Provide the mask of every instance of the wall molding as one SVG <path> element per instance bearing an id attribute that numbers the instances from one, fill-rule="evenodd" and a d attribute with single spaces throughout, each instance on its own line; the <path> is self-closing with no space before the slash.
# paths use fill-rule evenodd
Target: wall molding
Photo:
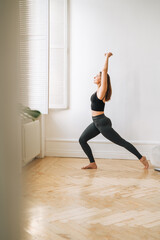
<path id="1" fill-rule="evenodd" d="M 87 157 L 80 145 L 78 139 L 62 139 L 50 138 L 46 138 L 45 141 L 45 156 L 72 157 L 83 158 L 87 158 Z M 88 143 L 92 149 L 93 155 L 95 158 L 118 159 L 129 159 L 133 160 L 137 159 L 138 161 L 138 158 L 124 148 L 113 143 L 108 140 L 89 140 Z M 133 144 L 141 154 L 146 156 L 148 160 L 150 160 L 151 152 L 153 147 L 157 145 L 160 145 L 160 142 L 152 141 L 132 141 L 128 141 Z"/>

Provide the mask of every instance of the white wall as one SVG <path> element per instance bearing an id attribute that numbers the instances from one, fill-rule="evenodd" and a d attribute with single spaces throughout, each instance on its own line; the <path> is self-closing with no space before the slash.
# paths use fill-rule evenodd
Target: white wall
<path id="1" fill-rule="evenodd" d="M 85 157 L 78 142 L 79 137 L 84 130 L 92 121 L 90 106 L 90 97 L 97 87 L 93 82 L 93 78 L 103 67 L 105 58 L 104 54 L 107 50 L 112 51 L 113 55 L 109 61 L 109 72 L 111 79 L 113 93 L 111 101 L 105 104 L 105 115 L 111 119 L 113 128 L 125 139 L 135 144 L 142 154 L 149 154 L 152 145 L 160 141 L 160 70 L 159 66 L 160 62 L 160 13 L 159 15 L 160 4 L 159 0 L 100 0 L 69 0 L 69 67 L 69 108 L 65 110 L 60 110 L 50 109 L 49 113 L 46 117 L 46 155 L 53 155 Z M 100 134 L 89 142 L 99 142 L 103 144 L 100 154 L 98 146 L 93 147 L 94 157 L 118 157 L 122 154 L 124 158 L 129 158 L 136 159 L 133 154 L 128 153 L 125 149 L 111 143 Z M 118 149 L 119 155 L 115 155 Z M 107 144 L 111 146 L 107 149 Z M 74 142 L 74 150 L 72 144 Z"/>

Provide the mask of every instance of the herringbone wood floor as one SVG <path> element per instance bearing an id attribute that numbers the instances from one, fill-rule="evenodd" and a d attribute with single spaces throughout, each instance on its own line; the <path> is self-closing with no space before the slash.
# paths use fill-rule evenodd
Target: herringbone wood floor
<path id="1" fill-rule="evenodd" d="M 145 240 L 160 239 L 160 173 L 155 171 L 150 162 L 150 166 L 148 170 L 143 169 L 143 165 L 137 160 L 96 159 L 98 169 L 80 169 L 89 163 L 88 159 L 78 158 L 68 158 L 46 157 L 43 159 L 35 159 L 23 168 L 23 183 L 22 232 L 22 240 L 31 240 L 35 239 L 42 240 L 64 240 L 66 239 L 75 240 Z"/>

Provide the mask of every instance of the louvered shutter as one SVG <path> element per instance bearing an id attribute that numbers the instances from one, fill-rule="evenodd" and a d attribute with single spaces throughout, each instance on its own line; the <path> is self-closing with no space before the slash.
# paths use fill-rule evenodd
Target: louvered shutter
<path id="1" fill-rule="evenodd" d="M 48 66 L 49 58 L 49 50 L 48 46 L 49 40 L 48 36 L 49 22 L 49 0 L 19 0 L 19 10 L 20 32 L 20 102 L 26 106 L 30 107 L 31 109 L 35 109 L 40 111 L 44 114 L 48 114 L 48 99 L 49 101 L 48 92 L 48 81 L 49 64 Z"/>

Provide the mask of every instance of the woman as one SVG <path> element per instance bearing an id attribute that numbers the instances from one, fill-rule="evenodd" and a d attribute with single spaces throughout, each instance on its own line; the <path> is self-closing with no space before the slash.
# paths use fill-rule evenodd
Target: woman
<path id="1" fill-rule="evenodd" d="M 108 61 L 109 57 L 113 55 L 110 51 L 109 53 L 105 53 L 105 64 L 103 70 L 95 77 L 94 78 L 94 83 L 97 84 L 97 91 L 91 96 L 91 100 L 92 118 L 93 122 L 87 127 L 81 135 L 79 139 L 79 142 L 86 155 L 87 155 L 90 161 L 90 164 L 86 166 L 81 168 L 82 169 L 96 169 L 97 167 L 96 163 L 93 156 L 92 151 L 90 147 L 87 142 L 87 141 L 101 133 L 104 137 L 108 139 L 112 142 L 121 146 L 125 148 L 136 156 L 141 162 L 145 167 L 143 168 L 146 169 L 150 166 L 145 156 L 142 156 L 134 146 L 130 143 L 121 137 L 112 127 L 112 123 L 110 119 L 106 115 L 105 117 L 104 110 L 105 102 L 110 100 L 112 94 L 112 90 L 111 86 L 110 77 L 108 73 Z"/>

